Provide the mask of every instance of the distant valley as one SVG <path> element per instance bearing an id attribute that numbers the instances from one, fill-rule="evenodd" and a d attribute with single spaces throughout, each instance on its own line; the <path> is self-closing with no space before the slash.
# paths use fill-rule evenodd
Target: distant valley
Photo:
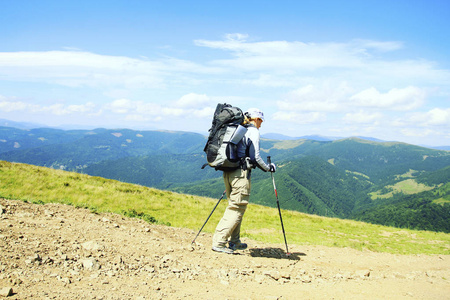
<path id="1" fill-rule="evenodd" d="M 270 155 L 278 167 L 275 177 L 282 208 L 331 217 L 346 218 L 399 227 L 450 232 L 450 152 L 396 142 L 386 142 L 374 141 L 369 138 L 350 138 L 331 140 L 316 137 L 293 139 L 287 137 L 265 136 L 270 138 L 263 138 L 261 145 L 263 156 Z M 219 198 L 223 190 L 222 174 L 210 168 L 200 169 L 206 159 L 202 151 L 207 137 L 196 133 L 160 131 L 141 131 L 126 129 L 66 130 L 47 128 L 21 129 L 14 127 L 0 127 L 0 160 L 23 163 L 83 173 L 178 192 Z M 252 173 L 252 202 L 269 206 L 275 206 L 273 188 L 269 174 L 256 170 Z"/>

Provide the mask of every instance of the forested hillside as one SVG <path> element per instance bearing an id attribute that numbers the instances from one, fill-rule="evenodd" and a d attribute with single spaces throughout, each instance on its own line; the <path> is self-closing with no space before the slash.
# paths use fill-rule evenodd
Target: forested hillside
<path id="1" fill-rule="evenodd" d="M 368 200 L 367 196 L 363 193 L 372 185 L 364 178 L 356 178 L 351 174 L 334 166 L 323 159 L 313 156 L 307 156 L 299 159 L 287 162 L 279 167 L 275 175 L 278 189 L 280 190 L 279 196 L 284 202 L 284 207 L 295 210 L 323 215 L 342 217 L 348 217 L 355 208 L 361 205 Z M 266 173 L 260 173 L 255 176 L 254 184 L 257 188 L 255 193 L 258 203 L 264 204 L 269 206 L 275 204 L 273 195 L 273 191 L 270 191 L 270 184 L 263 184 L 269 186 L 269 190 L 263 190 L 260 186 L 259 182 L 265 178 L 270 180 L 270 176 Z"/>
<path id="2" fill-rule="evenodd" d="M 344 218 L 354 218 L 368 222 L 420 229 L 428 229 L 448 232 L 450 200 L 446 186 L 450 178 L 450 152 L 394 142 L 377 142 L 353 138 L 333 141 L 320 141 L 304 139 L 292 140 L 274 140 L 262 139 L 261 150 L 263 157 L 270 155 L 278 167 L 275 177 L 282 208 L 320 215 Z M 67 131 L 52 129 L 22 130 L 0 126 L 0 159 L 79 172 L 157 188 L 216 198 L 220 197 L 223 191 L 222 173 L 211 168 L 200 169 L 206 160 L 203 149 L 206 137 L 196 133 L 180 132 L 117 130 L 100 129 Z M 270 174 L 255 169 L 252 173 L 252 202 L 270 206 L 276 205 Z"/>
<path id="3" fill-rule="evenodd" d="M 146 186 L 155 187 L 162 189 L 167 189 L 185 184 L 216 177 L 222 174 L 209 167 L 203 171 L 200 168 L 206 159 L 204 154 L 200 153 L 194 154 L 167 154 L 148 155 L 135 157 L 127 157 L 122 159 L 112 160 L 106 160 L 86 167 L 83 172 L 90 175 L 99 176 L 119 180 L 125 182 L 134 183 Z"/>
<path id="4" fill-rule="evenodd" d="M 0 155 L 0 159 L 68 170 L 77 170 L 81 171 L 89 165 L 103 161 L 129 157 L 134 157 L 151 154 L 171 154 L 198 153 L 205 140 L 203 136 L 199 134 L 183 132 L 143 131 L 137 131 L 125 129 L 115 130 L 98 129 L 90 131 L 67 131 L 68 136 L 64 136 L 64 131 L 57 131 L 45 129 L 38 129 L 31 131 L 18 131 L 22 133 L 11 136 L 3 142 L 4 146 Z"/>
<path id="5" fill-rule="evenodd" d="M 0 153 L 3 153 L 11 151 L 20 151 L 32 148 L 36 148 L 54 144 L 63 144 L 75 141 L 83 137 L 88 134 L 88 132 L 81 130 L 66 131 L 57 129 L 47 128 L 43 128 L 26 130 L 8 127 L 0 127 Z M 99 130 L 96 130 L 92 133 L 99 132 Z"/>
<path id="6" fill-rule="evenodd" d="M 402 195 L 394 200 L 382 205 L 356 213 L 353 217 L 354 219 L 366 222 L 404 228 L 424 230 L 436 230 L 450 233 L 450 224 L 449 220 L 450 212 L 450 183 L 447 184 L 432 191 L 428 191 L 410 195 Z"/>
<path id="7" fill-rule="evenodd" d="M 314 155 L 330 161 L 330 162 L 339 168 L 364 174 L 370 177 L 371 181 L 378 184 L 387 183 L 394 179 L 398 175 L 406 173 L 411 169 L 421 171 L 434 171 L 450 165 L 450 153 L 447 151 L 440 151 L 402 143 L 395 143 L 391 142 L 381 143 L 371 142 L 358 139 L 345 139 L 326 144 L 322 148 L 314 150 Z"/>

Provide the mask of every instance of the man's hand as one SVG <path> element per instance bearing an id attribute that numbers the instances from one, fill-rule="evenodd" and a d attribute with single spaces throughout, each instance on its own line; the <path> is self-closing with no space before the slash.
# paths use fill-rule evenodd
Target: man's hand
<path id="1" fill-rule="evenodd" d="M 276 167 L 274 163 L 270 163 L 269 168 L 270 166 L 270 170 L 268 171 L 272 172 L 275 172 L 276 171 Z"/>

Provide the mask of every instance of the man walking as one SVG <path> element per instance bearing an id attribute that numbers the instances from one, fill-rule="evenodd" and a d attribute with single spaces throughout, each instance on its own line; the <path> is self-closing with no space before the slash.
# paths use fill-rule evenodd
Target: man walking
<path id="1" fill-rule="evenodd" d="M 224 171 L 223 175 L 228 203 L 228 205 L 222 218 L 218 224 L 213 239 L 212 250 L 225 253 L 232 254 L 236 250 L 243 250 L 247 248 L 247 244 L 241 242 L 240 237 L 240 230 L 243 217 L 249 201 L 251 185 L 251 170 L 257 167 L 264 171 L 275 172 L 276 168 L 275 164 L 266 164 L 260 155 L 260 136 L 259 129 L 264 121 L 264 116 L 263 112 L 255 108 L 251 108 L 244 114 L 245 118 L 244 123 L 248 130 L 237 146 L 238 157 L 244 158 L 240 168 L 232 171 Z"/>

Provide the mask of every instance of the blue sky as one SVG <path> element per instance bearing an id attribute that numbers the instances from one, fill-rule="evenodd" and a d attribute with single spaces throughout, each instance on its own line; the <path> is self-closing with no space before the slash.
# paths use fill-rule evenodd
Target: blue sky
<path id="1" fill-rule="evenodd" d="M 450 34 L 450 1 L 229 1 L 83 1 L 41 1 L 1 0 L 0 25 L 0 119 L 31 122 L 52 126 L 92 127 L 180 130 L 207 133 L 217 102 L 231 103 L 244 109 L 258 106 L 267 116 L 260 133 L 279 133 L 292 136 L 318 135 L 339 137 L 368 136 L 386 140 L 433 146 L 450 145 Z"/>

